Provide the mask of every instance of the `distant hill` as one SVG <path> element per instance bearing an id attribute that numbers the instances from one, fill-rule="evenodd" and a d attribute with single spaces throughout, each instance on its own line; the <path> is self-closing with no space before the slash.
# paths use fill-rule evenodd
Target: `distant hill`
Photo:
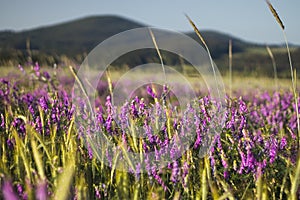
<path id="1" fill-rule="evenodd" d="M 41 51 L 47 53 L 64 54 L 70 56 L 89 51 L 93 48 L 100 42 L 113 35 L 126 30 L 144 26 L 141 24 L 115 16 L 102 16 L 98 17 L 89 17 L 60 24 L 52 26 L 44 27 L 26 31 L 18 32 L 0 32 L 0 48 L 26 50 L 26 40 L 30 38 L 31 49 Z"/>
<path id="2" fill-rule="evenodd" d="M 29 53 L 26 49 L 30 43 L 30 56 L 35 60 L 49 64 L 60 62 L 61 56 L 65 56 L 75 60 L 80 63 L 85 55 L 97 45 L 101 42 L 109 37 L 126 30 L 142 27 L 145 27 L 146 25 L 131 20 L 116 16 L 92 16 L 55 25 L 42 27 L 24 31 L 17 32 L 11 31 L 4 31 L 0 32 L 0 65 L 4 65 L 8 63 L 22 63 L 26 62 Z M 249 49 L 264 47 L 263 46 L 244 41 L 238 38 L 222 33 L 214 31 L 201 31 L 201 32 L 209 47 L 212 55 L 216 62 L 222 65 L 227 65 L 226 57 L 228 53 L 228 41 L 233 40 L 233 51 L 237 54 L 247 53 Z M 141 52 L 137 52 L 140 57 L 139 59 L 144 61 L 148 59 L 147 56 L 156 54 L 154 52 L 150 53 Z M 132 60 L 127 60 L 125 61 L 132 65 L 141 63 L 140 61 Z M 173 64 L 178 62 L 173 54 L 169 59 L 172 65 Z M 185 33 L 200 42 L 194 32 Z M 257 55 L 253 57 L 247 57 L 248 62 Z M 240 65 L 244 65 L 241 61 Z M 245 66 L 239 66 L 242 68 Z M 266 56 L 264 58 L 266 61 Z"/>
<path id="3" fill-rule="evenodd" d="M 30 38 L 30 46 L 32 50 L 37 50 L 46 53 L 64 54 L 68 56 L 72 56 L 86 52 L 88 52 L 101 42 L 107 38 L 123 31 L 135 28 L 143 27 L 146 25 L 123 18 L 115 16 L 95 16 L 76 20 L 51 26 L 43 27 L 25 31 L 17 32 L 8 31 L 0 32 L 0 46 L 1 50 L 10 49 L 15 49 L 25 51 L 26 49 L 26 40 Z M 203 31 L 203 34 L 213 52 L 217 53 L 222 52 L 223 54 L 223 49 L 227 47 L 229 38 L 237 42 L 236 47 L 239 51 L 249 44 L 247 43 L 222 33 L 211 31 Z M 187 34 L 196 39 L 196 35 L 192 32 Z"/>

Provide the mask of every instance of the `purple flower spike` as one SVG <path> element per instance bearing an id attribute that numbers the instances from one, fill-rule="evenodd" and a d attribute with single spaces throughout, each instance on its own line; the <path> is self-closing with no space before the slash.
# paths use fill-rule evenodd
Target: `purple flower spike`
<path id="1" fill-rule="evenodd" d="M 33 68 L 37 77 L 41 76 L 40 75 L 40 67 L 38 63 L 36 61 L 34 68 Z"/>
<path id="2" fill-rule="evenodd" d="M 269 151 L 270 161 L 271 165 L 275 160 L 277 155 L 277 147 L 278 147 L 276 139 L 272 139 L 269 144 Z"/>
<path id="3" fill-rule="evenodd" d="M 95 190 L 95 195 L 97 199 L 101 199 L 101 195 L 98 187 L 96 187 Z"/>
<path id="4" fill-rule="evenodd" d="M 23 189 L 21 184 L 17 184 L 17 189 L 19 196 L 22 196 L 23 194 Z"/>
<path id="5" fill-rule="evenodd" d="M 229 178 L 229 173 L 226 169 L 223 174 L 225 179 Z"/>
<path id="6" fill-rule="evenodd" d="M 45 71 L 43 73 L 44 78 L 46 78 L 48 80 L 51 78 L 49 73 Z"/>
<path id="7" fill-rule="evenodd" d="M 23 66 L 19 64 L 18 67 L 20 71 L 24 74 L 25 74 L 25 71 L 23 67 L 21 67 Z"/>
<path id="8" fill-rule="evenodd" d="M 286 137 L 282 137 L 280 144 L 280 148 L 281 150 L 285 148 L 287 144 L 287 142 Z"/>
<path id="9" fill-rule="evenodd" d="M 179 174 L 179 170 L 177 161 L 174 161 L 173 164 L 172 169 L 171 180 L 174 184 L 175 182 L 176 184 L 177 180 Z"/>
<path id="10" fill-rule="evenodd" d="M 157 97 L 152 88 L 153 87 L 147 86 L 147 93 L 153 98 L 157 98 Z"/>
<path id="11" fill-rule="evenodd" d="M 48 109 L 48 105 L 45 97 L 44 96 L 40 98 L 39 103 L 41 107 L 44 111 L 47 111 Z"/>

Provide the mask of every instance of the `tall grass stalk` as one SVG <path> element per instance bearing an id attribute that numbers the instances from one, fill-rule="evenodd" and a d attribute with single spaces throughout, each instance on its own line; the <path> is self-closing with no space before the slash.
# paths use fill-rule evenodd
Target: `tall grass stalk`
<path id="1" fill-rule="evenodd" d="M 108 70 L 107 69 L 106 74 L 107 80 L 110 94 L 111 98 L 112 105 L 114 105 L 114 102 L 113 89 L 112 81 L 110 71 Z"/>
<path id="2" fill-rule="evenodd" d="M 91 113 L 93 113 L 93 111 L 91 103 L 87 92 L 83 84 L 82 80 L 80 80 L 80 79 L 77 75 L 76 71 L 75 70 L 72 66 L 69 66 L 69 68 L 76 81 L 79 85 L 79 86 L 83 93 L 88 103 L 89 107 Z"/>
<path id="3" fill-rule="evenodd" d="M 272 52 L 268 45 L 266 45 L 266 49 L 272 61 L 273 68 L 274 72 L 274 76 L 275 86 L 276 90 L 278 90 L 278 81 L 277 72 L 277 68 L 273 53 Z"/>
<path id="4" fill-rule="evenodd" d="M 269 0 L 266 0 L 266 2 L 269 8 L 276 20 L 280 26 L 283 33 L 284 38 L 286 46 L 289 61 L 290 69 L 291 73 L 292 87 L 295 103 L 296 114 L 297 120 L 297 125 L 298 135 L 297 139 L 298 144 L 298 148 L 299 150 L 300 144 L 300 123 L 298 105 L 298 96 L 296 92 L 296 80 L 295 82 L 296 74 L 294 78 L 294 73 L 291 56 L 287 38 L 285 31 L 285 27 L 284 27 L 283 23 L 278 14 L 272 5 Z M 296 199 L 297 197 L 297 193 L 299 184 L 300 168 L 300 151 L 298 150 L 298 156 L 297 165 L 294 178 L 292 181 L 291 191 L 290 198 L 292 199 Z"/>
<path id="5" fill-rule="evenodd" d="M 232 40 L 229 40 L 229 53 L 228 51 L 229 59 L 229 94 L 231 98 L 232 96 Z"/>
<path id="6" fill-rule="evenodd" d="M 279 24 L 283 33 L 284 38 L 286 46 L 289 62 L 291 75 L 292 85 L 293 92 L 295 101 L 297 118 L 298 137 L 298 141 L 300 147 L 300 140 L 299 142 L 300 134 L 300 124 L 299 117 L 298 104 L 297 97 L 295 80 L 293 67 L 292 62 L 291 55 L 287 38 L 285 31 L 285 28 L 282 21 L 276 11 L 272 5 L 269 0 L 266 0 L 267 4 L 268 4 L 269 8 L 276 20 Z"/>
<path id="7" fill-rule="evenodd" d="M 189 22 L 192 26 L 194 30 L 194 31 L 199 38 L 203 44 L 208 54 L 212 68 L 215 81 L 215 85 L 216 83 L 217 85 L 218 98 L 221 99 L 221 97 L 219 89 L 217 80 L 216 75 L 214 62 L 213 62 L 211 54 L 207 44 L 204 39 L 202 35 L 197 27 L 194 22 L 190 19 L 188 15 L 186 15 L 186 19 L 187 18 Z"/>
<path id="8" fill-rule="evenodd" d="M 203 169 L 201 176 L 202 176 L 201 183 L 202 194 L 201 197 L 202 195 L 202 200 L 206 200 L 207 199 L 208 189 L 207 184 L 208 186 L 207 179 L 207 171 L 205 165 L 205 163 Z"/>
<path id="9" fill-rule="evenodd" d="M 163 72 L 165 80 L 165 83 L 167 83 L 166 75 L 165 70 L 163 59 L 157 44 L 156 39 L 151 29 L 149 27 L 149 32 L 154 45 L 156 50 L 159 57 Z"/>

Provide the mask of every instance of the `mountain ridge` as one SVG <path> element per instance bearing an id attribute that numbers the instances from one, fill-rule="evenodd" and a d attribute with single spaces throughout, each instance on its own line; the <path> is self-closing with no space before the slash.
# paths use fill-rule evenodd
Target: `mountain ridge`
<path id="1" fill-rule="evenodd" d="M 23 31 L 12 31 L 10 30 L 0 31 L 0 49 L 9 49 L 26 50 L 26 41 L 30 38 L 31 49 L 42 51 L 48 53 L 65 54 L 69 56 L 91 50 L 94 46 L 109 37 L 120 32 L 135 28 L 144 27 L 148 26 L 141 23 L 115 15 L 108 15 L 98 16 L 91 16 L 51 25 L 42 26 Z M 231 38 L 241 43 L 252 44 L 231 35 L 211 30 L 204 30 L 203 34 L 207 40 L 208 44 L 214 41 L 218 42 L 220 40 L 224 41 L 224 38 Z M 183 33 L 189 35 L 194 39 L 198 40 L 196 36 L 193 32 Z M 215 48 L 212 44 L 210 48 Z M 65 47 L 69 45 L 69 49 Z"/>
<path id="2" fill-rule="evenodd" d="M 148 26 L 139 22 L 129 19 L 114 15 L 95 15 L 50 25 L 42 26 L 27 30 L 21 31 L 12 31 L 10 30 L 0 31 L 0 66 L 15 65 L 25 63 L 29 60 L 36 61 L 50 65 L 57 63 L 63 63 L 66 57 L 80 64 L 88 53 L 101 42 L 110 37 L 121 32 L 135 28 L 148 27 Z M 254 70 L 269 73 L 269 68 L 272 69 L 270 58 L 266 52 L 265 45 L 251 42 L 241 39 L 230 34 L 212 30 L 200 30 L 210 50 L 210 52 L 214 60 L 218 65 L 220 69 L 226 72 L 228 61 L 228 46 L 229 40 L 232 40 L 233 48 L 233 55 L 235 66 L 234 70 L 247 73 Z M 134 59 L 130 58 L 126 58 L 115 63 L 123 63 L 129 66 L 133 66 L 157 59 L 156 51 L 142 52 L 141 51 L 134 55 Z M 288 68 L 288 62 L 285 61 L 286 55 L 285 50 L 278 45 L 268 45 L 271 47 L 281 49 L 274 55 L 277 59 L 278 69 L 284 71 Z M 175 65 L 181 64 L 177 55 L 169 55 L 165 53 L 166 58 L 170 64 Z M 300 49 L 298 45 L 295 48 L 294 64 L 300 67 Z M 196 34 L 192 31 L 183 33 L 202 44 Z M 171 45 L 179 45 L 175 43 Z M 259 59 L 262 63 L 258 63 Z"/>

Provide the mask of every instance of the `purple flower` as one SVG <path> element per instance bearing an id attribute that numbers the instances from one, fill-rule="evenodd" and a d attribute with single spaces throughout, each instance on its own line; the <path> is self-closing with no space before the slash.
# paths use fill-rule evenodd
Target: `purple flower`
<path id="1" fill-rule="evenodd" d="M 183 186 L 186 187 L 187 185 L 187 176 L 189 172 L 189 169 L 190 167 L 186 161 L 185 161 L 182 167 L 182 171 L 183 171 L 182 175 L 183 181 Z"/>
<path id="2" fill-rule="evenodd" d="M 47 192 L 47 183 L 43 181 L 40 183 L 39 183 L 35 192 L 36 198 L 38 200 L 46 200 L 48 199 Z"/>
<path id="3" fill-rule="evenodd" d="M 222 152 L 221 155 L 221 161 L 224 168 L 227 169 L 228 167 L 228 166 L 225 154 L 223 150 L 220 152 Z"/>
<path id="4" fill-rule="evenodd" d="M 236 130 L 235 129 L 235 121 L 237 114 L 237 109 L 236 111 L 235 109 L 231 111 L 231 116 L 230 120 L 226 123 L 226 128 L 231 130 L 232 131 Z"/>
<path id="5" fill-rule="evenodd" d="M 127 101 L 121 108 L 121 111 L 119 115 L 121 127 L 123 130 L 129 127 L 129 121 L 128 119 L 129 115 L 128 117 L 129 111 L 129 105 Z"/>
<path id="6" fill-rule="evenodd" d="M 139 117 L 138 116 L 138 110 L 136 104 L 138 104 L 139 99 L 136 97 L 134 101 L 133 99 L 130 106 L 130 112 L 133 116 L 135 118 Z"/>
<path id="7" fill-rule="evenodd" d="M 214 170 L 215 168 L 216 162 L 214 156 L 213 156 L 215 149 L 214 151 L 214 147 L 213 146 L 210 150 L 210 153 L 209 151 L 210 155 L 209 156 L 211 165 Z"/>
<path id="8" fill-rule="evenodd" d="M 39 103 L 41 107 L 44 111 L 47 111 L 48 109 L 48 104 L 45 97 L 44 96 L 39 99 Z"/>
<path id="9" fill-rule="evenodd" d="M 150 155 L 146 154 L 146 157 L 144 161 L 145 163 L 145 168 L 149 176 L 151 176 L 151 171 L 152 167 L 151 169 L 151 163 L 149 162 L 151 162 L 149 158 L 149 156 Z"/>
<path id="10" fill-rule="evenodd" d="M 95 195 L 97 199 L 101 199 L 101 195 L 98 187 L 95 187 Z"/>
<path id="11" fill-rule="evenodd" d="M 18 183 L 17 186 L 17 191 L 19 196 L 23 196 L 23 189 L 21 185 L 21 184 Z"/>
<path id="12" fill-rule="evenodd" d="M 241 159 L 241 163 L 240 167 L 238 171 L 239 174 L 243 174 L 242 173 L 245 168 L 246 164 L 246 158 L 244 152 L 243 153 L 240 149 L 239 152 Z"/>
<path id="13" fill-rule="evenodd" d="M 197 136 L 196 140 L 194 144 L 194 148 L 197 149 L 199 146 L 201 142 L 201 132 L 200 125 L 200 121 L 199 117 L 195 114 L 195 118 L 194 116 L 195 121 L 194 123 L 196 127 L 196 132 Z"/>
<path id="14" fill-rule="evenodd" d="M 22 65 L 19 64 L 18 67 L 20 71 L 24 74 L 25 74 L 24 67 L 23 69 Z"/>
<path id="15" fill-rule="evenodd" d="M 122 141 L 124 146 L 126 147 L 127 145 L 127 141 L 126 134 L 124 131 L 122 134 Z"/>
<path id="16" fill-rule="evenodd" d="M 107 148 L 106 150 L 106 158 L 108 162 L 110 167 L 112 167 L 112 158 L 111 154 Z"/>
<path id="17" fill-rule="evenodd" d="M 3 196 L 5 200 L 18 200 L 18 198 L 14 191 L 13 190 L 12 184 L 8 181 L 4 181 L 3 187 L 2 190 Z"/>
<path id="18" fill-rule="evenodd" d="M 284 135 L 281 139 L 280 144 L 280 148 L 281 150 L 285 148 L 287 144 L 286 136 L 285 138 Z"/>
<path id="19" fill-rule="evenodd" d="M 241 99 L 239 101 L 239 111 L 242 113 L 247 113 L 248 111 L 246 103 Z"/>
<path id="20" fill-rule="evenodd" d="M 254 169 L 256 165 L 256 161 L 253 155 L 249 146 L 247 148 L 247 160 L 246 158 L 247 167 L 251 170 L 253 170 Z"/>
<path id="21" fill-rule="evenodd" d="M 135 175 L 136 174 L 137 179 L 141 178 L 140 177 L 141 169 L 141 165 L 142 164 L 138 163 L 136 165 Z"/>
<path id="22" fill-rule="evenodd" d="M 157 98 L 157 96 L 153 90 L 152 87 L 151 88 L 148 84 L 147 89 L 147 93 L 153 98 Z"/>
<path id="23" fill-rule="evenodd" d="M 176 160 L 179 156 L 180 152 L 180 150 L 177 144 L 175 143 L 174 143 L 171 148 L 170 151 L 170 157 L 172 160 Z"/>
<path id="24" fill-rule="evenodd" d="M 106 103 L 105 103 L 107 111 L 107 118 L 105 124 L 106 130 L 111 133 L 112 131 L 113 115 L 114 115 L 113 106 L 111 102 L 111 99 L 109 95 L 106 100 Z"/>
<path id="25" fill-rule="evenodd" d="M 33 68 L 34 72 L 35 70 L 35 74 L 38 78 L 40 75 L 40 67 L 38 63 L 39 62 L 36 62 L 34 67 Z"/>
<path id="26" fill-rule="evenodd" d="M 151 171 L 152 175 L 157 182 L 163 187 L 164 191 L 168 190 L 167 189 L 167 188 L 161 177 L 158 175 L 157 170 L 155 166 L 152 166 Z"/>
<path id="27" fill-rule="evenodd" d="M 28 109 L 32 116 L 35 116 L 35 112 L 33 107 L 32 104 L 28 106 Z"/>
<path id="28" fill-rule="evenodd" d="M 266 145 L 269 150 L 270 161 L 268 161 L 272 164 L 275 160 L 277 155 L 277 146 L 278 148 L 277 140 L 275 139 L 270 139 L 267 143 L 267 145 Z"/>
<path id="29" fill-rule="evenodd" d="M 160 150 L 157 150 L 156 146 L 154 147 L 155 151 L 155 160 L 158 161 L 160 160 L 161 155 L 159 151 Z"/>
<path id="30" fill-rule="evenodd" d="M 8 145 L 9 149 L 13 149 L 15 144 L 15 143 L 14 139 L 7 139 L 6 144 L 7 142 L 7 147 Z"/>
<path id="31" fill-rule="evenodd" d="M 21 119 L 19 118 L 15 118 L 13 122 L 12 123 L 13 127 L 15 127 L 17 131 L 20 136 L 24 136 L 26 132 L 25 126 L 25 122 Z"/>
<path id="32" fill-rule="evenodd" d="M 48 80 L 51 78 L 48 72 L 46 71 L 44 71 L 43 74 L 44 78 L 46 78 Z"/>
<path id="33" fill-rule="evenodd" d="M 93 158 L 93 151 L 89 143 L 88 143 L 87 147 L 88 151 L 88 155 L 90 160 L 94 159 Z"/>
<path id="34" fill-rule="evenodd" d="M 171 178 L 170 178 L 173 183 L 176 183 L 178 181 L 179 171 L 180 173 L 177 161 L 174 161 L 172 167 L 172 171 Z"/>
<path id="35" fill-rule="evenodd" d="M 226 170 L 224 170 L 223 174 L 225 179 L 228 179 L 229 177 L 229 172 Z"/>
<path id="36" fill-rule="evenodd" d="M 266 165 L 266 161 L 264 159 L 263 163 L 258 163 L 255 176 L 256 180 L 260 177 L 261 177 L 262 173 L 263 175 L 263 170 Z"/>

